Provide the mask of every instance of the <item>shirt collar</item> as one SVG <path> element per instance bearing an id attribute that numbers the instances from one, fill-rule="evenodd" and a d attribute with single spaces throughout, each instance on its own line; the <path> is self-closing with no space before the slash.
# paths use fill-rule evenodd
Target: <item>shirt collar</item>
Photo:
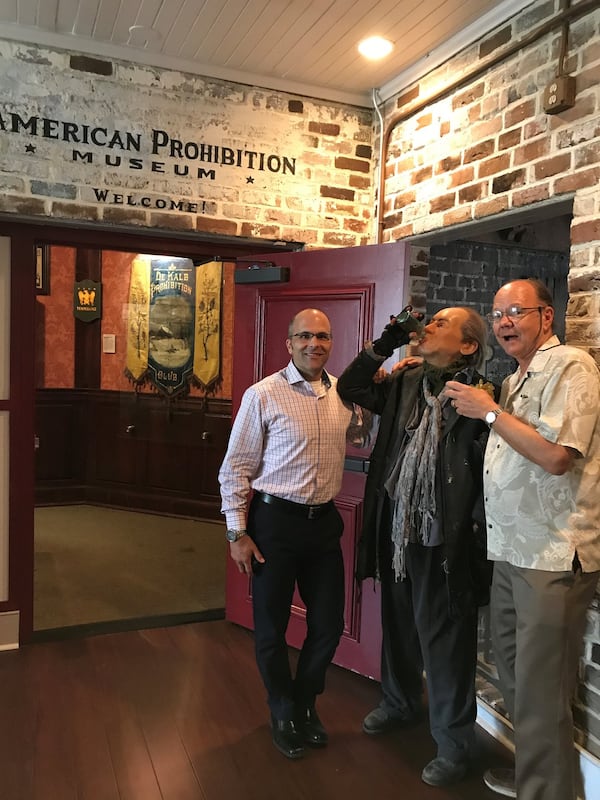
<path id="1" fill-rule="evenodd" d="M 283 374 L 290 384 L 295 384 L 301 382 L 308 382 L 299 371 L 291 359 L 287 367 L 283 370 Z M 331 381 L 329 376 L 325 370 L 323 370 L 321 379 L 323 383 L 327 388 L 331 388 Z"/>

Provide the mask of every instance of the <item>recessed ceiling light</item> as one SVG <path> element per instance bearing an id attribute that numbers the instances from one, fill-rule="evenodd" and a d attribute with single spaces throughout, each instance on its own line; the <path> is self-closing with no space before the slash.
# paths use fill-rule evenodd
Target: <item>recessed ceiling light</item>
<path id="1" fill-rule="evenodd" d="M 393 48 L 392 42 L 380 36 L 373 36 L 361 41 L 358 45 L 359 52 L 366 58 L 373 60 L 379 60 L 389 55 Z"/>

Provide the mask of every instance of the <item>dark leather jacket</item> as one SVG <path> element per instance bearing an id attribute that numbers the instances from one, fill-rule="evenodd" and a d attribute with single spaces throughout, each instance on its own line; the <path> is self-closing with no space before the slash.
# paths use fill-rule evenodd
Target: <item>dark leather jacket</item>
<path id="1" fill-rule="evenodd" d="M 483 476 L 483 455 L 488 429 L 483 421 L 459 416 L 451 407 L 444 428 L 437 468 L 436 483 L 439 491 L 440 511 L 444 542 L 449 608 L 453 617 L 474 612 L 477 606 L 488 604 L 492 564 L 487 560 L 482 486 Z M 363 350 L 338 379 L 337 388 L 342 399 L 355 403 L 381 416 L 380 425 L 371 457 L 365 492 L 362 533 L 359 545 L 357 580 L 379 576 L 380 553 L 390 549 L 381 547 L 382 537 L 390 537 L 391 531 L 381 525 L 382 508 L 386 493 L 383 484 L 389 473 L 395 434 L 400 425 L 403 429 L 422 392 L 423 366 L 397 371 L 377 385 L 372 378 L 381 364 Z M 477 383 L 481 375 L 474 373 L 473 382 Z"/>

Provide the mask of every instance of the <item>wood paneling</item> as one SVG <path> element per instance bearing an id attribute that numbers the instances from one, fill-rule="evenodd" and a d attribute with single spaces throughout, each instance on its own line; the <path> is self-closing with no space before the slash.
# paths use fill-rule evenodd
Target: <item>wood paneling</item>
<path id="1" fill-rule="evenodd" d="M 226 449 L 230 427 L 231 407 L 229 401 L 188 399 L 169 404 L 159 396 L 100 391 L 43 389 L 36 392 L 36 434 L 40 438 L 36 459 L 36 503 L 90 502 L 215 519 L 220 518 L 220 501 L 217 474 Z"/>

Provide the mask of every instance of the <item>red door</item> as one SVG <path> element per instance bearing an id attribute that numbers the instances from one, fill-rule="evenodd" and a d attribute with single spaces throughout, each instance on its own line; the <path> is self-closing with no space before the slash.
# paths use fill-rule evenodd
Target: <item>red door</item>
<path id="1" fill-rule="evenodd" d="M 381 330 L 392 314 L 397 314 L 404 305 L 407 245 L 387 244 L 376 246 L 282 254 L 276 264 L 290 267 L 290 282 L 278 284 L 236 284 L 235 303 L 233 382 L 233 415 L 237 412 L 243 392 L 248 386 L 285 365 L 289 359 L 285 344 L 289 322 L 298 311 L 307 307 L 317 307 L 330 317 L 334 339 L 331 356 L 326 369 L 337 376 L 360 350 L 365 340 Z M 345 523 L 342 544 L 346 574 L 345 629 L 333 663 L 371 677 L 379 678 L 381 633 L 378 593 L 369 579 L 359 588 L 354 579 L 357 545 L 362 519 L 362 506 L 369 450 L 348 447 L 343 485 L 335 501 Z M 232 561 L 227 559 L 226 618 L 252 629 L 251 582 L 249 578 L 239 573 Z M 305 609 L 296 592 L 287 634 L 289 645 L 300 647 L 305 634 Z"/>

